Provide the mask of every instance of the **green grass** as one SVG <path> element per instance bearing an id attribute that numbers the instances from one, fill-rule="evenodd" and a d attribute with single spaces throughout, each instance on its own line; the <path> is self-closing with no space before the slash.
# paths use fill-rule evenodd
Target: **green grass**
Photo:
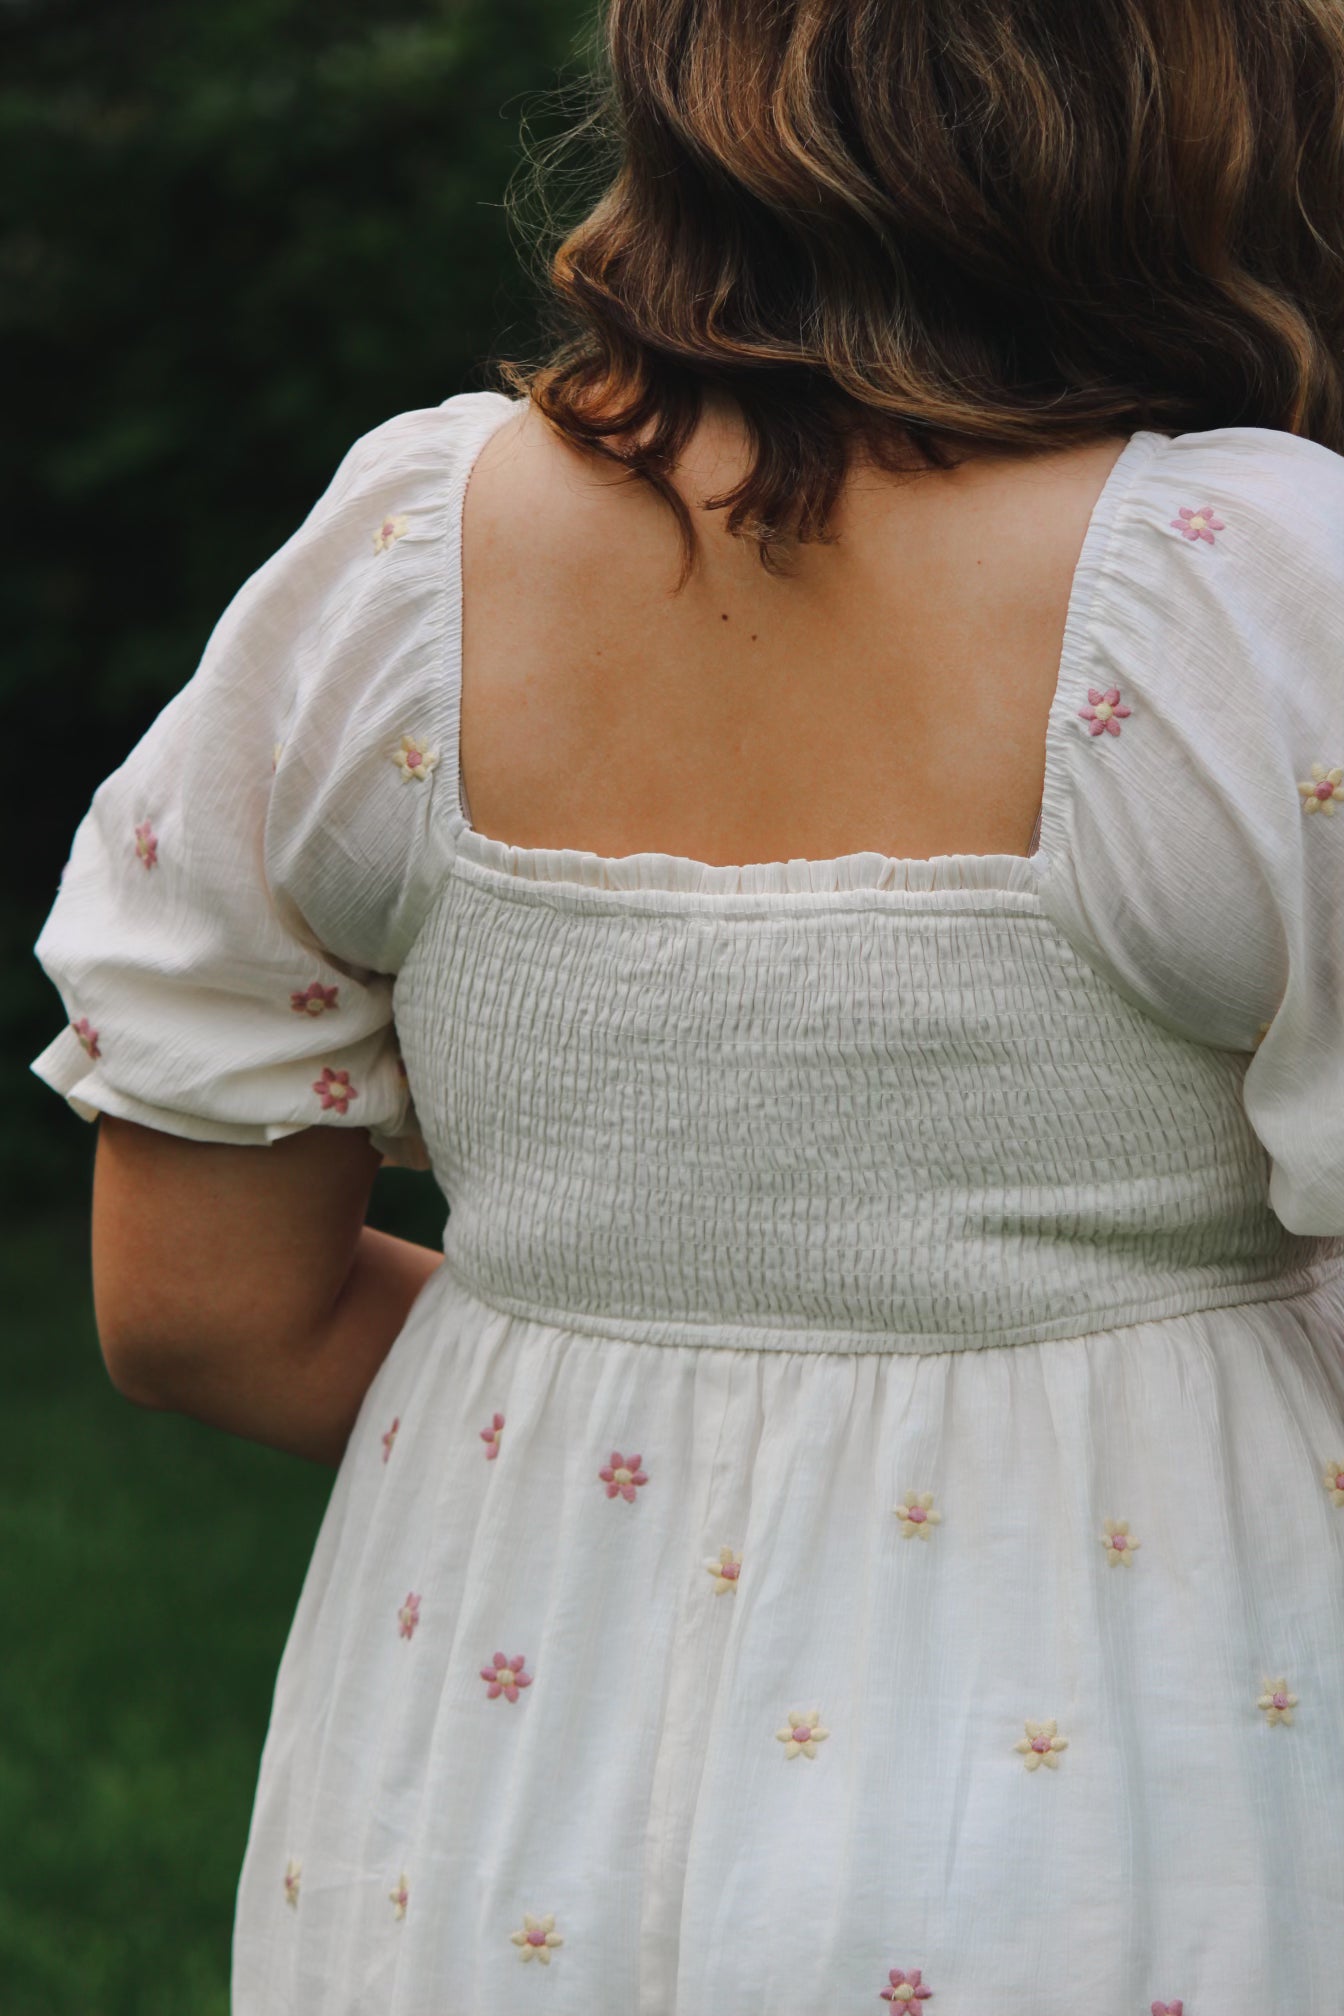
<path id="1" fill-rule="evenodd" d="M 137 1410 L 112 1389 L 101 1360 L 92 1315 L 86 1221 L 14 1229 L 0 1237 L 0 1763 L 0 2011 L 5 2016 L 228 2016 L 229 1949 L 234 1898 L 278 1661 L 334 1474 L 174 1416 Z"/>

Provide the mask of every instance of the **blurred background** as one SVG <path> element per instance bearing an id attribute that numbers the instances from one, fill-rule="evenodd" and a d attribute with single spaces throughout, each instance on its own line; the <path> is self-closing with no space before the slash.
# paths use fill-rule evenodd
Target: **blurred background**
<path id="1" fill-rule="evenodd" d="M 87 1234 L 95 1133 L 27 1069 L 66 1017 L 32 950 L 91 794 L 194 671 L 212 626 L 242 582 L 300 524 L 355 438 L 392 414 L 485 386 L 492 357 L 532 355 L 542 341 L 541 222 L 505 207 L 548 138 L 572 125 L 595 22 L 586 0 L 0 0 L 0 349 L 8 531 L 0 551 L 0 701 L 9 855 L 0 902 L 5 937 L 0 1187 L 0 2016 L 227 2016 L 231 1914 L 275 1672 L 334 1473 L 126 1403 L 107 1382 L 93 1323 Z M 437 1247 L 446 1210 L 430 1176 L 385 1168 L 376 1179 L 370 1222 Z M 574 163 L 550 198 L 560 230 L 592 200 Z"/>

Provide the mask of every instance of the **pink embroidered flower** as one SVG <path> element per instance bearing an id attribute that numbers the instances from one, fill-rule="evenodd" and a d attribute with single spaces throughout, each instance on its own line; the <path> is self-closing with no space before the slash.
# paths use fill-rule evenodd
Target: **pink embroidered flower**
<path id="1" fill-rule="evenodd" d="M 404 1604 L 398 1612 L 399 1626 L 399 1635 L 407 1640 L 411 1639 L 419 1620 L 420 1596 L 414 1593 L 409 1593 Z"/>
<path id="2" fill-rule="evenodd" d="M 392 515 L 384 519 L 373 536 L 373 550 L 377 553 L 381 553 L 404 534 L 408 527 L 408 518 L 404 515 Z"/>
<path id="3" fill-rule="evenodd" d="M 409 1895 L 406 1875 L 403 1871 L 398 1878 L 397 1887 L 388 1894 L 395 1907 L 394 1918 L 399 1921 L 405 1918 Z"/>
<path id="4" fill-rule="evenodd" d="M 1128 1522 L 1106 1519 L 1102 1544 L 1106 1547 L 1109 1565 L 1114 1565 L 1118 1562 L 1131 1567 L 1133 1554 L 1142 1544 L 1138 1539 L 1131 1537 Z"/>
<path id="5" fill-rule="evenodd" d="M 498 1456 L 500 1445 L 500 1432 L 505 1424 L 505 1417 L 500 1412 L 495 1412 L 492 1417 L 492 1425 L 479 1431 L 480 1437 L 487 1445 L 485 1452 L 486 1460 L 494 1460 Z"/>
<path id="6" fill-rule="evenodd" d="M 715 1577 L 715 1594 L 735 1590 L 740 1574 L 741 1555 L 724 1546 L 716 1559 L 706 1559 L 703 1564 L 706 1570 Z"/>
<path id="7" fill-rule="evenodd" d="M 1183 2002 L 1180 1998 L 1172 2001 L 1154 2000 L 1150 2006 L 1150 2016 L 1183 2016 Z"/>
<path id="8" fill-rule="evenodd" d="M 1297 1705 L 1299 1697 L 1288 1691 L 1286 1678 L 1282 1676 L 1275 1679 L 1266 1678 L 1264 1682 L 1265 1690 L 1256 1705 L 1266 1712 L 1267 1724 L 1291 1724 L 1293 1720 L 1292 1709 Z"/>
<path id="9" fill-rule="evenodd" d="M 398 749 L 393 752 L 392 759 L 398 766 L 404 779 L 423 781 L 436 766 L 439 760 L 438 752 L 428 748 L 420 738 L 407 735 L 402 735 Z"/>
<path id="10" fill-rule="evenodd" d="M 599 1470 L 598 1475 L 607 1487 L 606 1494 L 609 1500 L 621 1495 L 627 1502 L 635 1502 L 636 1487 L 644 1485 L 649 1480 L 640 1467 L 641 1457 L 637 1454 L 624 1458 L 619 1451 L 612 1451 L 609 1465 Z"/>
<path id="11" fill-rule="evenodd" d="M 818 1744 L 828 1738 L 830 1732 L 820 1725 L 819 1710 L 814 1709 L 805 1714 L 791 1712 L 785 1727 L 776 1732 L 776 1739 L 785 1744 L 785 1759 L 791 1759 L 802 1753 L 810 1759 L 815 1757 Z"/>
<path id="12" fill-rule="evenodd" d="M 359 1096 L 357 1091 L 350 1082 L 349 1070 L 335 1070 L 329 1066 L 323 1068 L 322 1077 L 311 1084 L 311 1089 L 320 1095 L 323 1110 L 335 1110 L 343 1114 L 347 1112 L 349 1101 Z"/>
<path id="13" fill-rule="evenodd" d="M 1215 544 L 1214 533 L 1226 529 L 1223 521 L 1218 518 L 1212 506 L 1205 506 L 1198 510 L 1181 506 L 1177 519 L 1170 521 L 1171 526 L 1181 532 L 1186 539 L 1192 542 L 1203 540 L 1211 545 Z"/>
<path id="14" fill-rule="evenodd" d="M 155 866 L 157 862 L 157 838 L 153 831 L 151 822 L 147 820 L 134 826 L 137 855 L 147 870 Z"/>
<path id="15" fill-rule="evenodd" d="M 1344 1462 L 1331 1461 L 1325 1465 L 1323 1475 L 1324 1487 L 1331 1493 L 1333 1505 L 1344 1506 Z"/>
<path id="16" fill-rule="evenodd" d="M 555 1918 L 553 1913 L 537 1919 L 524 1912 L 523 1928 L 510 1934 L 513 1943 L 520 1948 L 520 1956 L 525 1962 L 535 1959 L 549 1965 L 551 1950 L 564 1944 L 562 1937 L 554 1932 Z"/>
<path id="17" fill-rule="evenodd" d="M 82 1017 L 71 1026 L 91 1059 L 96 1060 L 102 1055 L 99 1046 L 99 1032 L 92 1027 L 87 1017 Z"/>
<path id="18" fill-rule="evenodd" d="M 1094 736 L 1107 732 L 1116 737 L 1121 733 L 1117 720 L 1129 717 L 1131 710 L 1120 704 L 1118 686 L 1103 690 L 1088 688 L 1089 706 L 1077 710 L 1078 715 L 1089 722 L 1089 732 Z"/>
<path id="19" fill-rule="evenodd" d="M 393 1444 L 400 1425 L 399 1417 L 395 1417 L 390 1427 L 381 1437 L 383 1452 L 382 1460 L 385 1465 L 390 1456 Z"/>
<path id="20" fill-rule="evenodd" d="M 339 986 L 325 987 L 320 981 L 313 981 L 307 988 L 290 994 L 291 1008 L 293 1012 L 317 1016 L 328 1010 L 335 1010 L 338 1006 Z"/>
<path id="21" fill-rule="evenodd" d="M 918 1969 L 907 1972 L 898 1968 L 889 1971 L 889 1986 L 880 1992 L 880 1997 L 896 2007 L 907 2009 L 930 1997 L 932 1992 L 927 1986 L 922 1984 L 922 1970 Z"/>
<path id="22" fill-rule="evenodd" d="M 1320 764 L 1312 764 L 1311 769 L 1311 781 L 1300 780 L 1297 787 L 1303 799 L 1303 811 L 1308 814 L 1322 813 L 1333 817 L 1337 802 L 1344 798 L 1344 768 L 1336 766 L 1327 772 Z"/>
<path id="23" fill-rule="evenodd" d="M 1058 1753 L 1068 1746 L 1066 1740 L 1056 1734 L 1057 1725 L 1055 1719 L 1044 1722 L 1025 1721 L 1026 1737 L 1013 1746 L 1016 1751 L 1024 1754 L 1025 1767 L 1030 1771 L 1038 1769 L 1043 1763 L 1053 1769 L 1058 1769 Z"/>
<path id="24" fill-rule="evenodd" d="M 285 1902 L 292 1908 L 297 1909 L 299 1900 L 301 1873 L 301 1862 L 291 1858 L 287 1864 L 284 1877 L 284 1892 Z"/>
<path id="25" fill-rule="evenodd" d="M 924 1542 L 930 1540 L 932 1526 L 941 1523 L 941 1514 L 933 1508 L 933 1493 L 926 1492 L 921 1494 L 906 1494 L 904 1500 L 894 1508 L 895 1514 L 901 1520 L 903 1537 L 911 1537 L 917 1534 Z"/>
<path id="26" fill-rule="evenodd" d="M 525 1672 L 525 1654 L 510 1659 L 500 1652 L 493 1654 L 493 1666 L 480 1669 L 480 1677 L 488 1682 L 487 1697 L 493 1700 L 502 1694 L 512 1703 L 518 1699 L 519 1689 L 530 1686 L 534 1677 Z"/>

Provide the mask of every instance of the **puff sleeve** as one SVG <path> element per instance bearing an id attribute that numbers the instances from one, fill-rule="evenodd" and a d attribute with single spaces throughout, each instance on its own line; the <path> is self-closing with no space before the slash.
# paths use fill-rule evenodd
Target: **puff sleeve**
<path id="1" fill-rule="evenodd" d="M 1307 438 L 1264 429 L 1230 427 L 1169 438 L 1150 435 L 1105 546 L 1092 561 L 1052 724 L 1042 833 L 1042 903 L 1076 948 L 1136 1004 L 1191 1040 L 1250 1054 L 1241 1086 L 1244 1115 L 1268 1156 L 1268 1204 L 1290 1233 L 1344 1237 L 1344 457 Z"/>
<path id="2" fill-rule="evenodd" d="M 434 806 L 447 729 L 442 672 L 452 471 L 474 394 L 394 417 L 357 441 L 301 527 L 241 588 L 213 630 L 198 669 L 91 799 L 34 952 L 64 1003 L 67 1022 L 30 1067 L 87 1121 L 101 1111 L 192 1140 L 262 1145 L 314 1125 L 363 1127 L 389 1162 L 429 1166 L 392 1017 L 394 980 L 447 867 L 449 835 Z"/>

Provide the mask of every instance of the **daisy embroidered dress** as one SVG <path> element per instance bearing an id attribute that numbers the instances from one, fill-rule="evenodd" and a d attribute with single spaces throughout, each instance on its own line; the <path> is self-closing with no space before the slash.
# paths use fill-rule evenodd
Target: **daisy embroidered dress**
<path id="1" fill-rule="evenodd" d="M 461 509 L 471 465 L 513 402 L 477 392 L 396 417 L 357 442 L 305 523 L 236 595 L 194 675 L 91 802 L 36 949 L 68 1020 L 32 1067 L 86 1119 L 104 1111 L 198 1140 L 264 1143 L 308 1126 L 363 1127 L 392 1159 L 430 1169 L 450 1204 L 445 1253 L 370 1388 L 335 1482 L 279 1672 L 236 1905 L 233 2016 L 845 2016 L 886 2004 L 943 2016 L 1337 2016 L 1344 2004 L 1344 555 L 1344 459 L 1305 439 L 1248 427 L 1130 438 L 1095 507 L 1075 575 L 1048 734 L 1039 848 L 1030 854 L 710 866 L 680 857 L 515 849 L 471 829 L 458 772 Z"/>

